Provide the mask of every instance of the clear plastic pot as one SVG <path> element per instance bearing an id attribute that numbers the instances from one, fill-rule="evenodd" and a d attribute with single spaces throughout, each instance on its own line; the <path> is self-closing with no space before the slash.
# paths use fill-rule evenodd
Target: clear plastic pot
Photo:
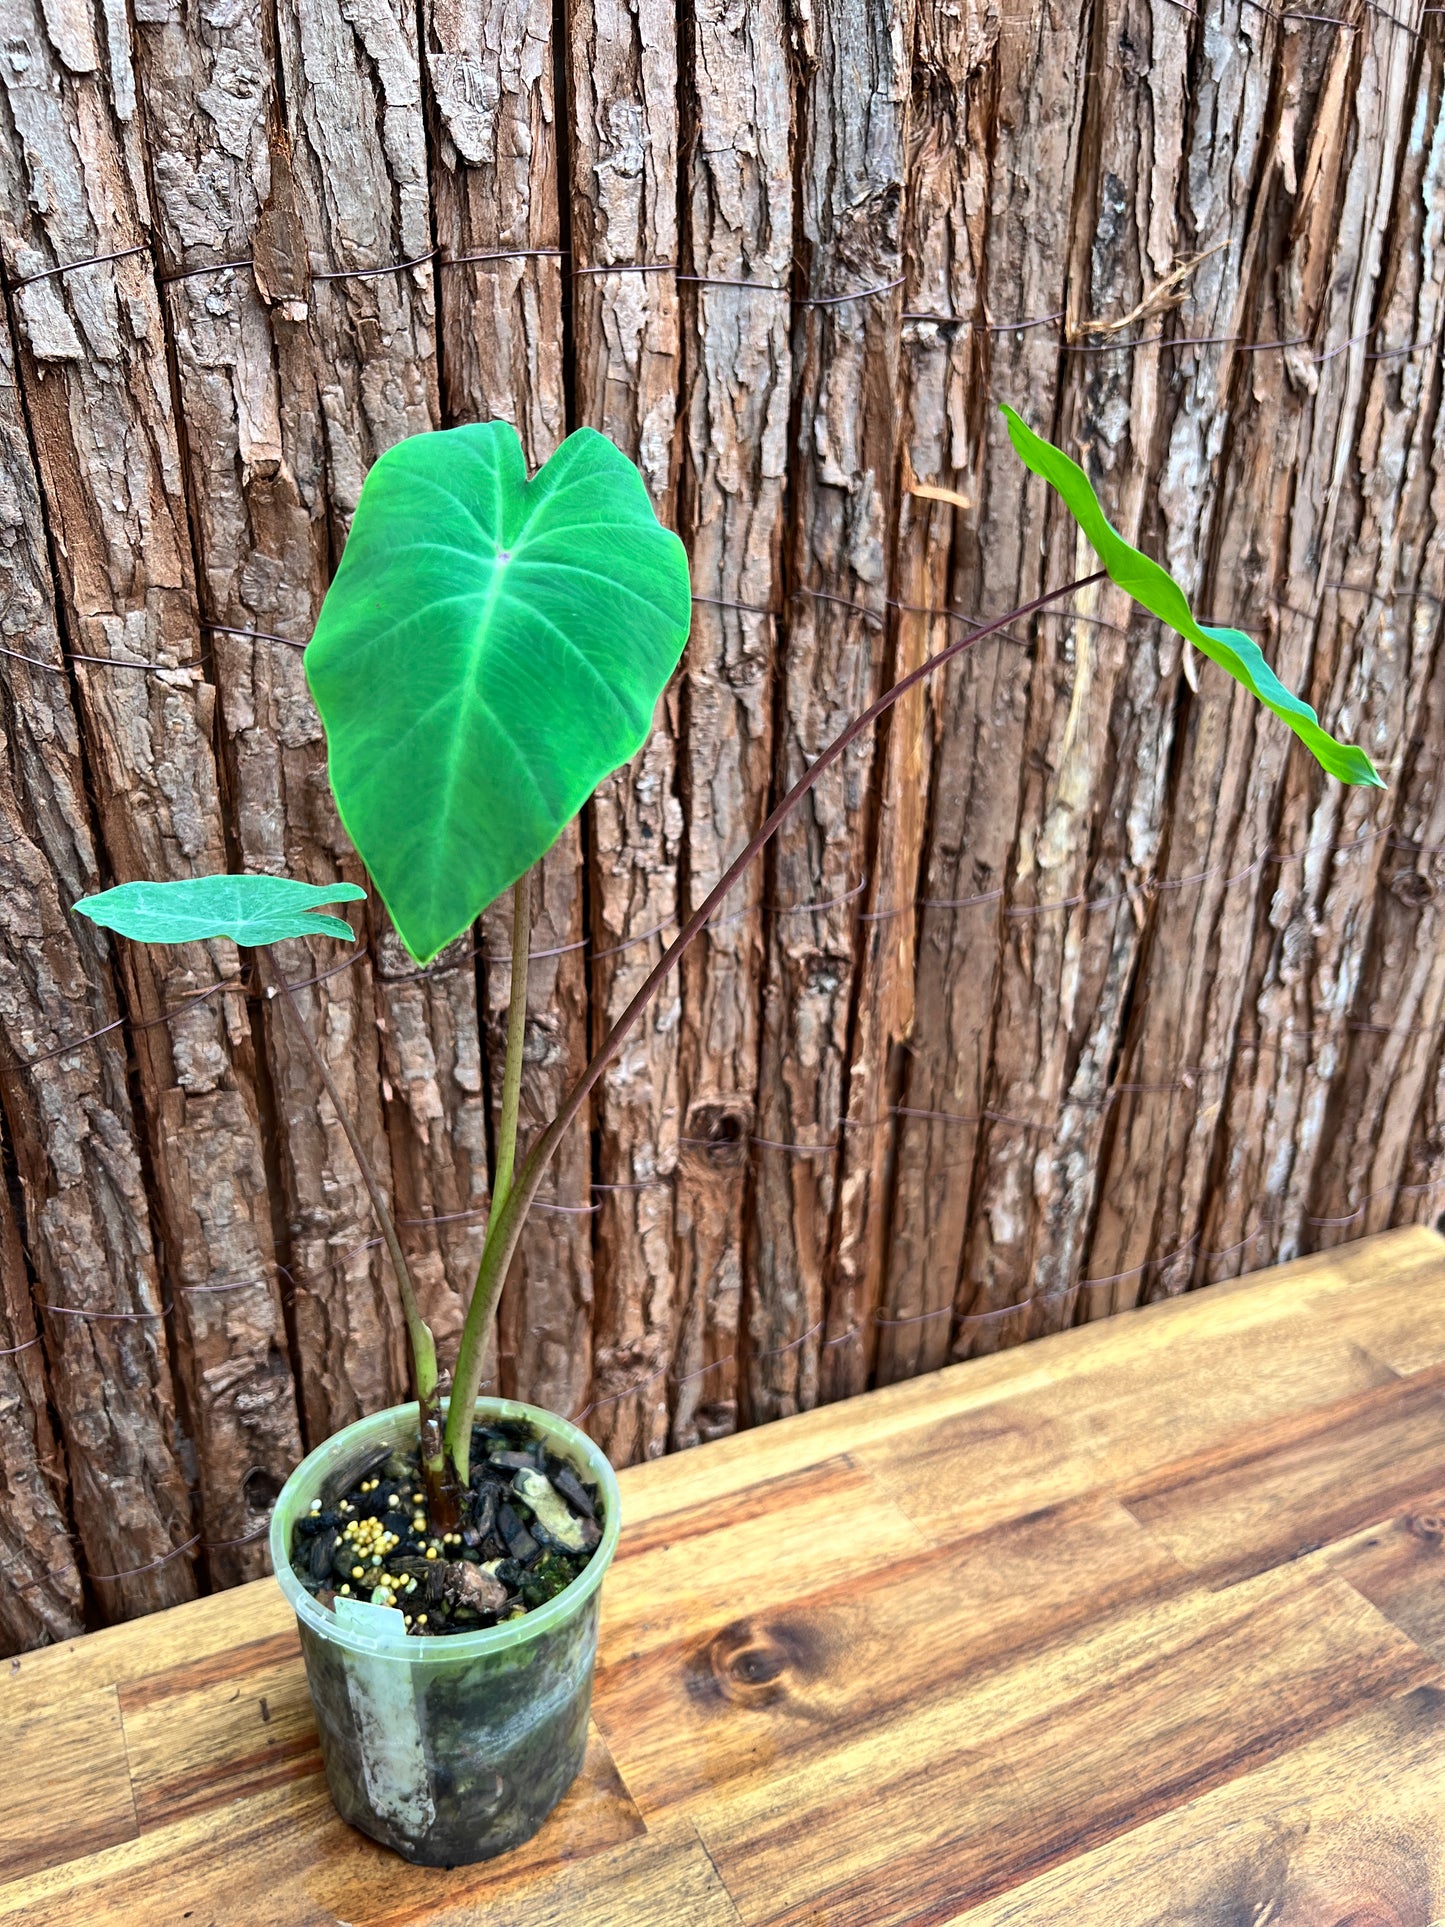
<path id="1" fill-rule="evenodd" d="M 521 1618 L 472 1632 L 423 1638 L 393 1630 L 380 1610 L 366 1607 L 347 1625 L 306 1591 L 291 1569 L 290 1548 L 295 1520 L 318 1496 L 337 1495 L 387 1448 L 416 1449 L 416 1404 L 390 1408 L 347 1427 L 312 1452 L 291 1475 L 276 1502 L 269 1533 L 274 1572 L 296 1614 L 331 1796 L 342 1818 L 414 1863 L 450 1866 L 492 1858 L 532 1837 L 575 1779 L 585 1755 L 601 1583 L 618 1541 L 620 1502 L 616 1478 L 600 1448 L 567 1421 L 522 1403 L 482 1398 L 475 1407 L 478 1422 L 526 1418 L 600 1495 L 605 1530 L 585 1570 L 560 1594 Z"/>

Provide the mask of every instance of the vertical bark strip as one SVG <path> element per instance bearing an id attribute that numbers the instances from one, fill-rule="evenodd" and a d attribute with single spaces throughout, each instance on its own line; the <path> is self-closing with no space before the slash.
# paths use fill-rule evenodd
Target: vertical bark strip
<path id="1" fill-rule="evenodd" d="M 531 467 L 541 465 L 567 432 L 562 344 L 563 287 L 568 264 L 561 256 L 560 202 L 551 0 L 425 0 L 423 56 L 431 97 L 433 188 L 437 240 L 445 264 L 442 273 L 443 404 L 449 421 L 508 419 L 517 427 Z"/>
<path id="2" fill-rule="evenodd" d="M 19 405 L 9 327 L 0 330 L 0 645 L 9 653 L 0 657 L 0 1104 L 22 1208 L 21 1221 L 0 1204 L 0 1642 L 12 1650 L 81 1630 L 82 1588 L 62 1509 L 69 1472 L 50 1427 L 50 1398 L 78 1455 L 74 1491 L 86 1558 L 99 1571 L 146 1564 L 176 1543 L 163 1528 L 184 1525 L 189 1511 L 171 1436 L 174 1414 L 146 1196 L 120 1029 L 67 1053 L 51 1051 L 118 1021 L 118 1005 L 102 938 L 68 913 L 70 903 L 96 885 L 96 865 L 68 675 L 62 658 L 38 486 Z M 22 1221 L 39 1304 L 119 1307 L 153 1314 L 133 1322 L 89 1321 L 52 1314 L 44 1326 L 32 1301 L 21 1237 Z M 185 1568 L 109 1601 L 114 1610 L 138 1610 L 190 1590 Z M 47 1384 L 46 1341 L 59 1369 L 53 1389 Z"/>
<path id="3" fill-rule="evenodd" d="M 1279 169 L 1290 206 L 1277 275 L 1283 336 L 1307 336 L 1314 351 L 1290 350 L 1278 372 L 1294 388 L 1298 438 L 1285 465 L 1275 449 L 1276 501 L 1261 489 L 1248 513 L 1275 506 L 1273 526 L 1242 545 L 1278 557 L 1273 581 L 1289 627 L 1305 633 L 1310 654 L 1300 680 L 1330 725 L 1363 742 L 1385 764 L 1428 671 L 1428 649 L 1411 633 L 1406 607 L 1358 626 L 1340 613 L 1340 592 L 1329 587 L 1347 569 L 1355 582 L 1381 545 L 1366 504 L 1354 529 L 1345 484 L 1368 381 L 1383 365 L 1369 361 L 1386 238 L 1394 208 L 1397 170 L 1409 125 L 1413 41 L 1398 28 L 1369 14 L 1354 37 L 1340 36 L 1320 65 L 1315 104 Z M 1369 914 L 1394 802 L 1390 796 L 1325 784 L 1302 756 L 1290 755 L 1274 802 L 1272 832 L 1277 851 L 1310 854 L 1270 865 L 1268 905 L 1253 934 L 1234 1071 L 1221 1120 L 1204 1231 L 1207 1248 L 1229 1248 L 1269 1226 L 1246 1260 L 1255 1265 L 1304 1249 L 1315 1166 L 1369 933 Z M 1412 566 L 1413 532 L 1399 530 L 1402 553 L 1379 558 L 1387 579 Z"/>
<path id="4" fill-rule="evenodd" d="M 638 464 L 660 518 L 675 521 L 677 396 L 679 374 L 676 17 L 670 0 L 568 0 L 577 415 L 609 436 Z M 647 1012 L 598 1086 L 596 1167 L 601 1190 L 595 1241 L 598 1287 L 594 1340 L 594 1432 L 618 1464 L 662 1453 L 670 1421 L 666 1375 L 673 1349 L 673 1177 L 677 1160 L 679 991 L 674 978 Z M 677 794 L 677 685 L 660 702 L 652 734 L 632 764 L 602 785 L 591 806 L 591 1002 L 595 1044 L 630 1000 L 675 920 L 682 819 Z"/>
<path id="5" fill-rule="evenodd" d="M 1199 1219 L 1242 983 L 1236 960 L 1248 937 L 1260 872 L 1252 866 L 1269 835 L 1268 808 L 1285 744 L 1244 694 L 1204 663 L 1188 706 L 1170 806 L 1168 853 L 1150 915 L 1150 945 L 1119 1080 L 1113 1115 L 1089 1260 L 1090 1276 L 1118 1276 L 1115 1304 L 1182 1288 L 1202 1256 Z M 1181 201 L 1184 226 L 1201 261 L 1183 285 L 1173 329 L 1201 344 L 1176 352 L 1178 397 L 1159 486 L 1164 556 L 1200 609 L 1252 627 L 1281 678 L 1298 687 L 1297 622 L 1284 633 L 1244 534 L 1228 525 L 1236 490 L 1225 481 L 1234 411 L 1244 420 L 1267 393 L 1271 430 L 1280 432 L 1277 351 L 1242 353 L 1234 342 L 1279 339 L 1279 317 L 1257 297 L 1269 267 L 1279 33 L 1274 21 L 1244 4 L 1229 8 L 1221 34 L 1206 36 L 1199 53 L 1196 105 Z M 1237 558 L 1228 584 L 1207 588 L 1211 550 Z"/>
<path id="6" fill-rule="evenodd" d="M 695 282 L 684 283 L 686 386 L 682 533 L 688 543 L 697 602 L 684 668 L 685 744 L 682 761 L 688 910 L 704 897 L 762 819 L 768 796 L 778 603 L 789 410 L 792 258 L 791 97 L 785 9 L 775 0 L 748 9 L 701 0 L 693 9 L 690 50 L 686 259 Z M 749 1155 L 758 1075 L 763 866 L 755 864 L 683 961 L 680 1098 L 683 1121 L 677 1183 L 675 1446 L 735 1430 Z"/>
<path id="7" fill-rule="evenodd" d="M 948 608 L 955 506 L 914 491 L 918 485 L 962 492 L 968 455 L 967 390 L 973 329 L 908 318 L 952 313 L 953 275 L 970 254 L 967 184 L 979 157 L 968 122 L 968 88 L 996 47 L 997 24 L 970 10 L 923 0 L 916 18 L 904 242 L 903 337 L 899 384 L 901 428 L 892 572 L 895 680 L 949 642 L 957 625 L 922 612 Z M 827 1325 L 821 1360 L 823 1397 L 840 1398 L 866 1389 L 876 1353 L 897 1140 L 895 1112 L 903 1088 L 904 1054 L 915 1016 L 919 875 L 925 839 L 938 692 L 922 684 L 887 718 L 878 821 L 862 926 L 862 963 L 843 1140 L 836 1268 L 826 1300 Z"/>
<path id="8" fill-rule="evenodd" d="M 1107 584 L 1080 601 L 1080 614 L 1039 623 L 1022 757 L 1021 806 L 1006 907 L 993 1055 L 978 1167 L 960 1303 L 968 1313 L 990 1313 L 1036 1296 L 1047 1302 L 1020 1316 L 1023 1330 L 1047 1329 L 1071 1318 L 1069 1290 L 1080 1277 L 1121 1032 L 1139 952 L 1143 882 L 1153 873 L 1159 848 L 1181 645 Z M 1133 313 L 1179 264 L 1175 207 L 1181 169 L 1186 45 L 1178 12 L 1164 0 L 1108 0 L 1093 20 L 1095 61 L 1075 196 L 1066 339 L 1067 357 L 1055 438 L 1082 462 L 1117 529 L 1145 547 L 1153 535 L 1148 479 L 1166 426 L 1161 348 L 1146 327 L 1138 347 L 1097 346 L 1103 329 Z M 1090 555 L 1069 517 L 1051 513 L 1046 577 L 1057 582 L 1087 571 Z M 964 1326 L 968 1350 L 997 1342 L 1000 1326 Z"/>
<path id="9" fill-rule="evenodd" d="M 953 340 L 966 359 L 967 385 L 956 406 L 953 481 L 975 506 L 957 519 L 952 604 L 966 617 L 984 619 L 1037 594 L 1044 585 L 1045 493 L 1021 471 L 989 396 L 1010 400 L 1042 426 L 1052 428 L 1058 393 L 1060 324 L 1072 223 L 1087 45 L 1078 9 L 1035 10 L 988 27 L 986 14 L 959 29 L 941 8 L 922 14 L 935 99 L 956 97 L 959 134 L 947 260 L 921 280 L 918 312 L 957 316 L 957 322 L 905 324 L 920 345 Z M 1001 635 L 966 653 L 929 692 L 936 741 L 917 948 L 914 1033 L 905 1069 L 887 1279 L 877 1345 L 877 1376 L 886 1382 L 944 1363 L 970 1210 L 972 1179 L 986 1092 L 1005 924 L 1003 911 L 1018 820 L 1028 712 L 1028 656 L 1015 638 Z M 1036 625 L 1045 637 L 1060 626 L 1051 615 Z"/>
<path id="10" fill-rule="evenodd" d="M 53 1434 L 46 1402 L 46 1374 L 18 1225 L 12 1212 L 0 1213 L 0 1656 L 68 1638 L 84 1630 L 81 1576 L 67 1534 L 64 1510 L 67 1466 Z"/>
<path id="11" fill-rule="evenodd" d="M 531 471 L 543 465 L 566 433 L 560 187 L 551 0 L 433 0 L 424 11 L 423 53 L 431 91 L 436 232 L 444 263 L 440 284 L 445 408 L 450 420 L 506 419 L 516 427 Z M 583 1404 L 590 1376 L 592 1306 L 590 1148 L 586 1132 L 578 1129 L 553 1164 L 524 1235 L 499 1312 L 501 1385 L 509 1393 L 569 1415 Z M 533 893 L 534 924 L 520 1130 L 523 1145 L 548 1123 L 588 1056 L 580 826 L 573 823 L 541 862 Z M 484 919 L 486 1022 L 492 1089 L 499 1107 L 510 984 L 510 898 L 503 898 Z"/>
<path id="12" fill-rule="evenodd" d="M 1348 1012 L 1344 1033 L 1335 1024 L 1331 1089 L 1316 1127 L 1316 1156 L 1303 1232 L 1312 1247 L 1340 1242 L 1386 1226 L 1445 1003 L 1441 924 L 1430 845 L 1440 842 L 1441 776 L 1438 711 L 1445 562 L 1439 540 L 1445 493 L 1439 358 L 1429 347 L 1445 330 L 1445 132 L 1441 125 L 1442 61 L 1438 40 L 1418 63 L 1402 120 L 1399 171 L 1391 202 L 1370 344 L 1378 358 L 1367 365 L 1342 498 L 1331 576 L 1336 646 L 1352 726 L 1374 742 L 1395 795 L 1368 815 L 1390 831 L 1373 850 L 1374 900 L 1331 905 L 1333 1001 Z"/>
<path id="13" fill-rule="evenodd" d="M 183 877 L 227 868 L 213 741 L 214 689 L 201 677 L 195 583 L 157 288 L 149 255 L 149 214 L 131 50 L 117 14 L 104 49 L 94 40 L 88 15 L 56 12 L 54 30 L 27 3 L 7 24 L 0 250 L 15 293 L 20 375 L 34 429 L 46 515 L 55 533 L 69 644 L 78 657 L 74 670 L 107 869 L 114 879 Z M 115 948 L 134 1029 L 185 1401 L 199 1457 L 203 1526 L 223 1578 L 259 1570 L 268 1498 L 298 1456 L 295 1404 L 276 1281 L 248 1019 L 232 945 Z M 137 1604 L 178 1596 L 190 1584 L 184 1559 L 158 1567 L 121 1596 Z M 105 1480 L 106 1467 L 86 1465 L 99 1440 L 66 1433 L 73 1478 Z M 167 1528 L 178 1515 L 168 1437 L 157 1487 Z M 163 1410 L 158 1320 L 141 1344 Z M 101 1341 L 77 1318 L 65 1344 L 74 1353 Z M 80 1383 L 84 1361 L 55 1366 L 57 1384 Z M 75 269 L 66 265 L 109 253 L 122 257 Z M 114 1344 L 130 1344 L 127 1326 L 115 1325 Z"/>
<path id="14" fill-rule="evenodd" d="M 781 793 L 878 689 L 883 670 L 888 549 L 897 444 L 902 231 L 913 5 L 843 5 L 797 15 L 798 224 L 804 286 L 794 332 L 795 425 L 790 604 L 777 710 L 775 786 Z M 859 897 L 866 888 L 873 744 L 865 738 L 829 772 L 774 841 L 774 903 L 763 1013 L 755 1222 L 748 1313 L 748 1407 L 757 1420 L 779 1416 L 817 1402 L 826 1271 L 832 1242 L 840 1160 L 834 1150 L 843 1126 Z"/>

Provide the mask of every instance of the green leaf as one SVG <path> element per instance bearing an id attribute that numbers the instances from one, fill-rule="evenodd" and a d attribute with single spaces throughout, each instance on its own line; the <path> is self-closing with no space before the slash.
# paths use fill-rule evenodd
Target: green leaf
<path id="1" fill-rule="evenodd" d="M 1386 787 L 1367 754 L 1358 746 L 1342 744 L 1322 727 L 1314 710 L 1280 683 L 1252 638 L 1237 629 L 1205 627 L 1194 618 L 1183 590 L 1162 567 L 1126 542 L 1109 523 L 1084 471 L 1064 453 L 1032 431 L 1011 408 L 1002 406 L 1010 438 L 1024 465 L 1058 490 L 1115 583 L 1234 677 L 1292 729 L 1327 771 L 1344 783 Z"/>
<path id="2" fill-rule="evenodd" d="M 605 438 L 585 428 L 571 435 L 530 482 L 515 430 L 496 421 L 411 437 L 386 452 L 368 473 L 344 555 L 303 660 L 327 732 L 332 789 L 342 818 L 413 958 L 424 964 L 464 929 L 546 851 L 603 778 L 634 756 L 648 734 L 657 700 L 680 657 L 690 625 L 690 584 L 683 545 L 656 520 L 638 470 Z"/>
<path id="3" fill-rule="evenodd" d="M 259 875 L 220 875 L 173 882 L 135 881 L 79 901 L 73 908 L 95 923 L 139 942 L 177 944 L 226 937 L 243 946 L 257 946 L 321 934 L 354 942 L 353 928 L 342 918 L 317 914 L 316 907 L 343 901 L 365 900 L 366 891 L 356 884 L 342 882 L 318 886 L 284 878 Z"/>

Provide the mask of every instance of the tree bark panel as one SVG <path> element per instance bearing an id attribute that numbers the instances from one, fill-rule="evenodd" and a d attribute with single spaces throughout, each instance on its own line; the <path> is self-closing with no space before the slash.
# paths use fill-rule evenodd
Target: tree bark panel
<path id="1" fill-rule="evenodd" d="M 27 57 L 3 64 L 6 110 L 0 244 L 11 282 L 96 255 L 139 248 L 140 252 L 22 284 L 14 294 L 19 366 L 73 654 L 103 659 L 73 664 L 105 871 L 113 879 L 177 877 L 226 869 L 220 790 L 212 740 L 216 692 L 201 676 L 195 581 L 159 301 L 145 238 L 149 213 L 133 69 L 124 33 L 112 33 L 103 57 L 79 15 L 57 15 L 54 36 L 38 14 L 22 8 L 13 30 Z M 232 945 L 151 948 L 114 946 L 138 1061 L 168 1288 L 174 1293 L 179 1391 L 198 1452 L 203 1530 L 219 1545 L 251 1535 L 298 1452 L 295 1409 L 272 1242 L 249 1020 Z M 86 1303 L 142 1315 L 105 1332 L 97 1318 L 63 1318 L 51 1371 L 72 1473 L 90 1515 L 105 1510 L 109 1441 L 100 1386 L 128 1381 L 120 1354 L 133 1347 L 135 1380 L 155 1401 L 148 1424 L 156 1512 L 139 1498 L 117 1525 L 169 1546 L 186 1539 L 188 1512 L 171 1442 L 169 1372 L 152 1284 L 142 1263 L 126 1282 L 140 1302 L 107 1303 L 118 1279 L 109 1265 L 86 1271 Z M 187 1559 L 174 1559 L 113 1594 L 121 1611 L 183 1595 L 191 1586 Z M 261 1567 L 256 1543 L 221 1551 L 219 1568 L 234 1577 Z M 144 667 L 107 668 L 112 656 Z"/>

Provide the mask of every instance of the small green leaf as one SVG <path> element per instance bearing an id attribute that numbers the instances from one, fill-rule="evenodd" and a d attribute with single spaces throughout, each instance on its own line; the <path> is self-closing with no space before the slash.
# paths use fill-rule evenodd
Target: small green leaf
<path id="1" fill-rule="evenodd" d="M 1357 746 L 1342 744 L 1322 727 L 1314 710 L 1279 682 L 1254 641 L 1240 630 L 1202 626 L 1193 616 L 1183 590 L 1161 566 L 1133 547 L 1109 523 L 1084 471 L 1059 449 L 1033 432 L 1009 406 L 1002 405 L 1011 441 L 1023 464 L 1058 490 L 1115 583 L 1234 677 L 1294 731 L 1326 771 L 1344 783 L 1386 787 L 1367 754 Z"/>
<path id="2" fill-rule="evenodd" d="M 135 881 L 79 901 L 73 908 L 95 923 L 139 942 L 175 944 L 225 937 L 245 947 L 276 943 L 295 937 L 325 935 L 353 942 L 355 934 L 345 919 L 317 914 L 317 906 L 365 899 L 365 889 L 348 882 L 317 886 L 285 878 L 257 875 L 220 875 L 173 882 Z"/>
<path id="3" fill-rule="evenodd" d="M 327 731 L 331 783 L 340 814 L 413 958 L 426 963 L 544 854 L 602 779 L 632 757 L 647 736 L 658 698 L 679 659 L 690 627 L 690 584 L 683 545 L 657 522 L 639 472 L 613 444 L 589 429 L 572 434 L 530 482 L 516 432 L 492 421 L 414 436 L 390 448 L 369 471 L 343 556 L 305 656 L 306 675 Z"/>

